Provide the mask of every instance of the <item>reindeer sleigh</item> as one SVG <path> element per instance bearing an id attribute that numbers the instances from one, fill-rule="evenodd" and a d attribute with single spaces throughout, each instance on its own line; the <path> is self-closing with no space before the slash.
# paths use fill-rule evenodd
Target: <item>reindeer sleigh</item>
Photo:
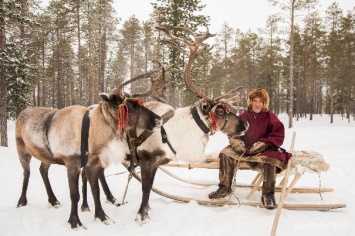
<path id="1" fill-rule="evenodd" d="M 284 176 L 276 190 L 280 192 L 284 199 L 289 193 L 306 193 L 319 194 L 329 192 L 333 192 L 333 188 L 324 188 L 318 187 L 314 188 L 308 187 L 298 188 L 295 186 L 305 172 L 319 173 L 328 170 L 329 166 L 324 160 L 321 154 L 313 151 L 302 151 L 294 152 L 293 153 L 293 157 L 283 174 Z M 199 46 L 208 38 L 214 36 L 207 31 L 201 35 L 197 35 L 190 30 L 183 27 L 176 27 L 187 32 L 193 37 L 194 41 L 183 37 L 178 37 L 164 27 L 155 27 L 166 33 L 171 39 L 179 41 L 188 46 L 189 52 L 177 47 L 184 55 L 188 56 L 189 59 L 184 72 L 184 80 L 187 87 L 199 97 L 209 101 L 214 100 L 209 98 L 205 95 L 192 84 L 190 77 L 191 66 L 194 60 L 200 55 L 212 49 L 205 48 L 199 51 Z M 245 205 L 259 207 L 263 207 L 260 202 L 250 201 L 256 192 L 261 190 L 261 185 L 263 178 L 262 173 L 257 173 L 255 177 L 250 184 L 238 184 L 238 179 L 235 178 L 234 190 L 245 189 L 249 190 L 245 201 L 235 201 L 230 198 L 223 200 L 211 200 L 207 198 L 207 193 L 205 199 L 199 199 L 171 194 L 155 187 L 150 188 L 152 191 L 164 197 L 183 202 L 195 201 L 200 204 L 213 205 Z M 168 170 L 168 168 L 187 168 L 193 171 L 197 169 L 219 169 L 218 153 L 211 155 L 206 154 L 202 157 L 187 159 L 179 158 L 180 162 L 170 162 L 159 167 L 162 172 L 183 183 L 193 186 L 205 187 L 207 188 L 215 184 L 202 183 L 185 180 L 184 178 L 180 177 Z M 287 204 L 281 204 L 281 208 L 296 210 L 327 210 L 347 207 L 346 204 L 337 204 L 329 203 L 325 204 L 311 203 L 289 203 Z M 217 130 L 213 130 L 213 124 L 211 113 L 206 115 L 210 127 L 204 127 L 196 122 L 205 133 L 212 134 Z M 139 181 L 143 181 L 138 168 L 130 173 Z M 245 163 L 241 162 L 236 167 L 241 170 L 251 170 Z M 294 178 L 288 186 L 288 180 L 289 172 L 293 172 Z M 240 98 L 240 92 L 233 90 L 234 95 L 232 99 Z M 223 97 L 224 100 L 231 92 L 216 99 L 217 103 Z M 172 150 L 176 146 L 168 143 Z M 128 162 L 123 164 L 130 170 Z M 218 125 L 222 131 L 225 125 Z M 124 204 L 125 194 L 122 201 Z"/>
<path id="2" fill-rule="evenodd" d="M 26 109 L 18 118 L 16 124 L 16 144 L 24 175 L 22 191 L 17 206 L 21 207 L 27 205 L 27 199 L 26 195 L 30 173 L 29 165 L 32 156 L 38 159 L 42 162 L 40 170 L 47 191 L 49 202 L 54 208 L 60 205 L 52 190 L 48 176 L 48 170 L 51 164 L 58 164 L 65 165 L 67 169 L 72 206 L 68 222 L 72 228 L 79 228 L 83 227 L 78 215 L 78 203 L 79 199 L 78 178 L 82 167 L 83 191 L 83 201 L 81 209 L 85 211 L 89 209 L 87 201 L 87 182 L 89 181 L 95 204 L 95 218 L 104 223 L 110 222 L 110 218 L 105 213 L 101 205 L 100 192 L 98 181 L 100 181 L 107 198 L 112 203 L 116 202 L 109 189 L 104 177 L 104 168 L 112 162 L 121 163 L 128 168 L 130 174 L 142 182 L 142 200 L 136 218 L 137 222 L 141 224 L 149 222 L 149 198 L 151 190 L 165 197 L 180 201 L 187 202 L 194 200 L 201 204 L 218 205 L 234 205 L 239 204 L 259 207 L 261 203 L 253 202 L 213 201 L 182 197 L 166 193 L 153 187 L 154 179 L 157 171 L 161 166 L 177 160 L 187 163 L 201 163 L 205 158 L 204 152 L 211 133 L 219 131 L 229 136 L 243 135 L 249 124 L 237 117 L 237 111 L 226 99 L 225 95 L 211 99 L 194 86 L 190 78 L 192 62 L 200 55 L 207 52 L 212 48 L 198 49 L 205 39 L 214 36 L 207 31 L 201 35 L 197 35 L 189 29 L 178 27 L 191 34 L 194 41 L 176 36 L 166 29 L 161 27 L 157 27 L 175 40 L 181 41 L 187 45 L 190 52 L 182 51 L 189 59 L 184 72 L 184 81 L 187 87 L 201 99 L 191 106 L 175 109 L 169 105 L 161 102 L 149 102 L 142 104 L 141 100 L 128 96 L 120 91 L 121 87 L 108 94 L 102 94 L 103 101 L 97 106 L 91 108 L 78 106 L 73 106 L 59 110 L 44 108 Z M 141 77 L 159 78 L 152 81 L 152 90 L 139 96 L 151 95 L 159 100 L 164 90 L 164 69 L 160 66 L 161 72 L 155 70 Z M 320 205 L 322 204 L 288 206 L 286 203 L 283 207 L 291 209 L 324 210 L 346 207 L 345 204 Z M 93 120 L 91 127 L 85 131 L 84 126 L 85 113 Z M 257 191 L 260 184 L 256 180 L 251 191 Z M 216 162 L 201 164 L 213 166 L 217 170 Z M 288 171 L 283 186 L 283 190 L 287 183 Z M 84 135 L 87 139 L 87 143 L 82 143 Z M 207 168 L 196 164 L 196 168 Z M 86 162 L 80 156 L 87 156 Z M 68 144 L 68 140 L 76 141 Z M 67 123 L 67 119 L 73 122 Z"/>

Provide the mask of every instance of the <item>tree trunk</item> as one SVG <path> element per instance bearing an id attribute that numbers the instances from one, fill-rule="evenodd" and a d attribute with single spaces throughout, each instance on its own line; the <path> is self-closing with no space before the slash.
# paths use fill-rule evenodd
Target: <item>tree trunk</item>
<path id="1" fill-rule="evenodd" d="M 7 88 L 8 86 L 6 76 L 5 64 L 3 60 L 4 59 L 0 59 L 0 136 L 1 140 L 0 141 L 0 145 L 6 147 L 8 146 L 7 127 Z M 4 14 L 0 14 L 0 54 L 4 54 L 6 49 L 5 25 L 5 19 Z M 0 3 L 0 12 L 4 12 L 5 10 L 5 5 L 3 0 L 1 0 Z"/>
<path id="2" fill-rule="evenodd" d="M 77 22 L 77 32 L 78 50 L 78 72 L 79 90 L 79 94 L 80 98 L 79 103 L 82 104 L 83 104 L 83 87 L 82 68 L 82 63 L 81 44 L 81 28 L 80 13 L 80 9 L 81 1 L 79 0 L 77 0 L 76 12 Z"/>
<path id="3" fill-rule="evenodd" d="M 291 21 L 290 40 L 290 88 L 288 113 L 289 117 L 289 128 L 292 128 L 293 126 L 293 104 L 294 96 L 293 92 L 294 84 L 294 20 L 295 4 L 295 0 L 292 1 L 291 12 Z"/>

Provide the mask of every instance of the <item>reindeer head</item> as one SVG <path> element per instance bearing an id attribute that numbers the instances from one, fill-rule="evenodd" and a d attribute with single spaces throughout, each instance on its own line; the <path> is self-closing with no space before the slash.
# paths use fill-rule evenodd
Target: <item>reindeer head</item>
<path id="1" fill-rule="evenodd" d="M 115 89 L 110 93 L 101 93 L 100 95 L 103 100 L 102 104 L 105 117 L 110 117 L 110 120 L 116 124 L 115 127 L 121 132 L 125 129 L 133 129 L 131 128 L 153 131 L 157 129 L 162 125 L 162 118 L 144 106 L 142 100 L 138 98 L 135 98 L 131 95 L 124 93 L 120 92 L 119 89 Z"/>
<path id="2" fill-rule="evenodd" d="M 240 119 L 237 114 L 238 111 L 228 102 L 225 100 L 215 101 L 217 100 L 211 100 L 207 101 L 207 100 L 202 99 L 193 105 L 192 110 L 193 113 L 194 106 L 195 108 L 201 111 L 207 122 L 207 125 L 205 129 L 205 133 L 213 134 L 218 131 L 220 131 L 226 134 L 230 137 L 235 136 L 240 136 L 244 134 L 248 127 L 248 123 Z"/>
<path id="3" fill-rule="evenodd" d="M 215 35 L 209 33 L 208 27 L 206 27 L 206 32 L 200 35 L 195 34 L 192 30 L 184 27 L 176 27 L 176 29 L 184 30 L 191 35 L 192 40 L 185 37 L 179 37 L 175 35 L 170 31 L 163 27 L 155 27 L 164 32 L 172 39 L 181 42 L 187 46 L 189 50 L 183 49 L 173 42 L 169 42 L 176 48 L 182 52 L 182 54 L 189 58 L 184 70 L 184 81 L 188 89 L 194 93 L 198 97 L 202 99 L 194 105 L 191 110 L 193 117 L 202 130 L 206 133 L 210 133 L 212 134 L 217 131 L 221 131 L 225 133 L 229 136 L 240 135 L 244 135 L 244 134 L 248 127 L 248 123 L 242 120 L 237 116 L 237 112 L 229 102 L 223 98 L 235 91 L 234 89 L 225 95 L 212 99 L 206 95 L 196 87 L 193 84 L 191 80 L 191 67 L 194 61 L 198 56 L 210 51 L 212 47 L 208 48 L 206 45 L 203 49 L 199 49 L 204 40 L 214 36 Z M 208 126 L 201 123 L 201 119 L 197 119 L 197 115 L 202 115 L 208 123 Z M 196 113 L 195 109 L 197 110 L 198 114 Z"/>

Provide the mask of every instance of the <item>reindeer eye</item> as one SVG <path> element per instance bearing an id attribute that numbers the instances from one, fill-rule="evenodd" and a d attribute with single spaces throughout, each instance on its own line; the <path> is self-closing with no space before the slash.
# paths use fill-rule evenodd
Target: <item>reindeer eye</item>
<path id="1" fill-rule="evenodd" d="M 219 107 L 217 107 L 216 110 L 216 114 L 222 116 L 223 116 L 227 113 L 226 112 L 223 108 Z"/>

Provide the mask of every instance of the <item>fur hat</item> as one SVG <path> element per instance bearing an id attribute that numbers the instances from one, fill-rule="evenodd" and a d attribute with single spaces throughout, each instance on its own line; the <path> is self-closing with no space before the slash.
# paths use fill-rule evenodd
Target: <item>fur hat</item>
<path id="1" fill-rule="evenodd" d="M 263 101 L 264 103 L 262 111 L 266 111 L 268 110 L 269 102 L 269 96 L 266 90 L 262 89 L 253 89 L 248 95 L 248 102 L 247 109 L 250 111 L 252 111 L 252 102 L 255 97 L 260 97 Z"/>

